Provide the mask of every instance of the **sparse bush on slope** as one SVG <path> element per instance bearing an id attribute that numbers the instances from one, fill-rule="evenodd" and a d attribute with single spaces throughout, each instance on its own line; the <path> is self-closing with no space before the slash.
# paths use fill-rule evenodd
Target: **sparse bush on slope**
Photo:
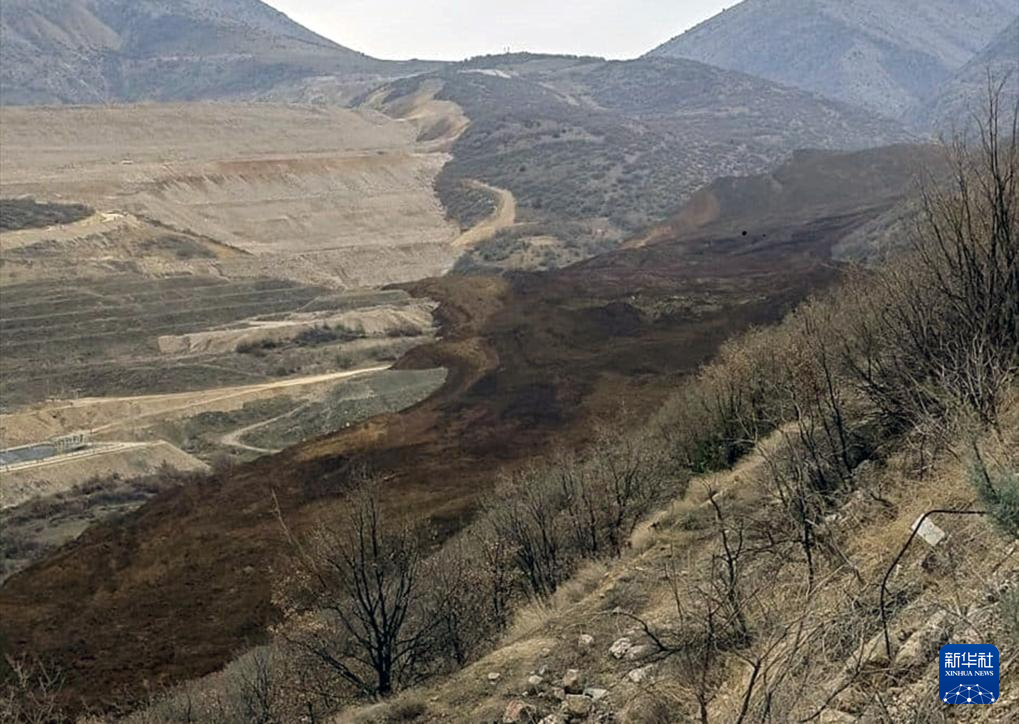
<path id="1" fill-rule="evenodd" d="M 992 519 L 1004 534 L 1019 538 L 1019 470 L 989 466 L 982 458 L 976 446 L 974 446 L 974 459 L 971 463 L 969 471 L 970 480 L 980 499 L 986 507 Z"/>

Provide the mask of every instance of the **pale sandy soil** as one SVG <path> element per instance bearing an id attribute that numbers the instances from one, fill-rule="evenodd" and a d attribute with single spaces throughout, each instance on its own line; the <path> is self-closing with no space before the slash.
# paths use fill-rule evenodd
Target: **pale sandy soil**
<path id="1" fill-rule="evenodd" d="M 96 214 L 77 223 L 0 234 L 0 286 L 58 280 L 83 288 L 110 275 L 137 274 L 139 281 L 179 274 L 228 279 L 275 278 L 336 290 L 363 289 L 443 274 L 451 268 L 464 249 L 515 223 L 516 203 L 508 191 L 489 189 L 499 200 L 496 213 L 462 235 L 437 198 L 434 186 L 452 143 L 470 123 L 456 104 L 434 99 L 441 86 L 429 85 L 395 112 L 276 104 L 211 103 L 0 109 L 0 198 L 27 196 L 46 201 L 89 204 Z M 0 447 L 30 444 L 80 430 L 90 431 L 99 440 L 154 440 L 161 422 L 186 419 L 205 412 L 233 412 L 247 403 L 284 395 L 310 400 L 344 378 L 386 369 L 379 366 L 261 384 L 165 394 L 48 401 L 0 414 Z M 322 325 L 380 339 L 430 330 L 433 304 L 425 301 L 391 308 L 375 305 L 341 312 L 292 314 L 280 320 L 252 308 L 251 319 L 180 334 L 152 329 L 151 351 L 167 359 L 234 353 L 239 346 L 263 343 L 291 344 L 300 333 Z M 165 236 L 185 231 L 200 253 L 176 257 L 171 252 L 154 253 Z M 225 446 L 245 447 L 239 438 L 268 420 L 224 437 Z M 96 475 L 104 460 L 113 464 L 114 454 L 93 457 L 88 469 Z M 131 455 L 143 458 L 149 448 L 137 448 Z"/>
<path id="2" fill-rule="evenodd" d="M 456 226 L 448 221 L 432 185 L 448 157 L 443 151 L 417 143 L 417 126 L 370 111 L 263 104 L 155 104 L 101 108 L 3 108 L 0 126 L 1 195 L 87 203 L 103 214 L 131 213 L 204 235 L 266 259 L 250 260 L 236 269 L 262 272 L 292 266 L 297 270 L 327 268 L 336 287 L 361 281 L 366 266 L 383 284 L 446 271 L 455 261 Z M 101 233 L 106 225 L 124 220 L 105 215 L 106 223 L 85 222 L 57 232 L 58 236 Z M 421 249 L 422 268 L 386 262 L 386 251 L 404 252 Z M 30 239 L 54 237 L 36 232 L 20 232 Z M 4 246 L 24 243 L 16 235 Z"/>
<path id="3" fill-rule="evenodd" d="M 137 435 L 139 430 L 162 420 L 186 418 L 203 412 L 238 410 L 246 403 L 287 393 L 301 393 L 317 387 L 326 387 L 338 381 L 376 373 L 388 369 L 388 364 L 368 368 L 276 381 L 268 383 L 172 394 L 118 397 L 109 397 L 47 402 L 10 414 L 0 415 L 0 434 L 7 448 L 42 441 L 73 431 L 87 431 L 101 439 L 108 439 L 127 432 Z"/>
<path id="4" fill-rule="evenodd" d="M 59 493 L 96 477 L 107 477 L 115 474 L 128 478 L 154 473 L 164 464 L 179 471 L 204 471 L 209 468 L 203 462 L 165 441 L 139 443 L 117 443 L 99 444 L 94 450 L 58 456 L 34 463 L 6 468 L 0 471 L 0 509 L 18 505 L 34 497 Z"/>

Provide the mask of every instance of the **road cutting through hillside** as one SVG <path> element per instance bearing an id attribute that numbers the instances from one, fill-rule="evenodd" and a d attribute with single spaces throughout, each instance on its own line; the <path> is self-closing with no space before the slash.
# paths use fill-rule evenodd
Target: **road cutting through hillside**
<path id="1" fill-rule="evenodd" d="M 11 431 L 21 430 L 32 438 L 24 440 L 20 438 L 7 440 L 8 444 L 26 444 L 75 431 L 88 430 L 94 435 L 107 435 L 116 430 L 137 426 L 147 420 L 168 419 L 192 412 L 233 409 L 248 400 L 284 390 L 328 383 L 378 373 L 389 369 L 391 364 L 234 387 L 156 395 L 86 398 L 49 405 L 44 404 L 15 413 L 0 416 L 0 428 L 8 438 Z"/>
<path id="2" fill-rule="evenodd" d="M 516 222 L 517 204 L 515 197 L 509 190 L 498 188 L 476 180 L 468 183 L 471 187 L 488 192 L 496 198 L 497 205 L 495 210 L 491 215 L 463 233 L 453 243 L 455 247 L 466 249 L 473 247 L 496 236 L 499 232 L 514 226 Z"/>
<path id="3" fill-rule="evenodd" d="M 187 402 L 181 406 L 141 415 L 94 428 L 92 432 L 97 433 L 116 428 L 150 417 L 159 416 L 192 408 L 221 402 L 245 395 L 286 389 L 336 381 L 381 372 L 389 369 L 392 365 L 382 365 L 363 369 L 338 372 L 284 380 L 268 383 L 228 388 L 220 388 L 211 392 L 222 393 L 208 399 Z M 147 400 L 159 401 L 180 398 L 188 400 L 203 393 L 176 393 L 168 395 L 162 395 L 116 398 L 96 398 L 80 401 L 86 404 L 94 400 L 100 403 L 111 402 L 121 402 L 130 403 Z"/>
<path id="4" fill-rule="evenodd" d="M 248 434 L 285 418 L 295 415 L 307 408 L 310 403 L 305 403 L 293 409 L 276 416 L 236 430 L 221 436 L 219 442 L 225 446 L 260 454 L 276 454 L 281 450 L 261 448 L 243 443 L 241 439 Z"/>

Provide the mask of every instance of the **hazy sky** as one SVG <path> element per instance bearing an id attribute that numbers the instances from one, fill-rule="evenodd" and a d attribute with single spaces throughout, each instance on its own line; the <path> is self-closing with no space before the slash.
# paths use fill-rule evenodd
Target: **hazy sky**
<path id="1" fill-rule="evenodd" d="M 598 55 L 613 58 L 634 58 L 739 0 L 268 0 L 268 2 L 309 28 L 341 44 L 377 57 L 391 59 L 421 58 L 453 61 L 475 55 L 502 52 L 506 50 Z"/>

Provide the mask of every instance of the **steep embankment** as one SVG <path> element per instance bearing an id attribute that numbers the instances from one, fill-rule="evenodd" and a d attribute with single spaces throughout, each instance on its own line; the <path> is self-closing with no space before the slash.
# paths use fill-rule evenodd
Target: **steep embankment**
<path id="1" fill-rule="evenodd" d="M 930 523 L 946 537 L 932 544 L 917 536 L 889 579 L 891 657 L 887 656 L 877 603 L 881 580 L 922 515 L 935 508 L 966 510 L 975 507 L 967 467 L 947 454 L 919 475 L 905 450 L 883 463 L 859 472 L 864 485 L 883 491 L 880 501 L 859 494 L 828 518 L 826 534 L 837 536 L 844 560 L 808 591 L 802 559 L 781 554 L 782 501 L 776 496 L 771 475 L 785 462 L 792 428 L 766 438 L 732 470 L 691 479 L 685 493 L 639 526 L 621 558 L 589 563 L 562 585 L 550 601 L 524 607 L 494 651 L 451 677 L 407 692 L 392 703 L 345 712 L 337 722 L 383 721 L 405 707 L 414 707 L 421 722 L 488 721 L 536 721 L 549 714 L 595 721 L 600 716 L 635 722 L 683 721 L 703 715 L 710 721 L 738 721 L 743 711 L 766 717 L 769 710 L 784 721 L 810 717 L 823 722 L 882 721 L 1012 721 L 1019 713 L 1019 659 L 1009 645 L 1019 634 L 1014 587 L 1019 573 L 1019 545 L 981 516 L 932 515 Z M 939 647 L 946 642 L 999 642 L 1001 698 L 975 716 L 938 699 Z M 724 595 L 725 560 L 734 560 L 754 637 L 741 652 L 721 636 L 703 650 L 704 618 Z M 1011 409 L 1006 439 L 989 434 L 978 443 L 999 461 L 1019 442 L 1015 434 L 1018 408 Z M 718 630 L 728 625 L 728 612 L 721 603 L 715 611 Z M 775 556 L 765 579 L 755 558 Z M 727 559 L 719 533 L 726 530 L 731 559 Z"/>

